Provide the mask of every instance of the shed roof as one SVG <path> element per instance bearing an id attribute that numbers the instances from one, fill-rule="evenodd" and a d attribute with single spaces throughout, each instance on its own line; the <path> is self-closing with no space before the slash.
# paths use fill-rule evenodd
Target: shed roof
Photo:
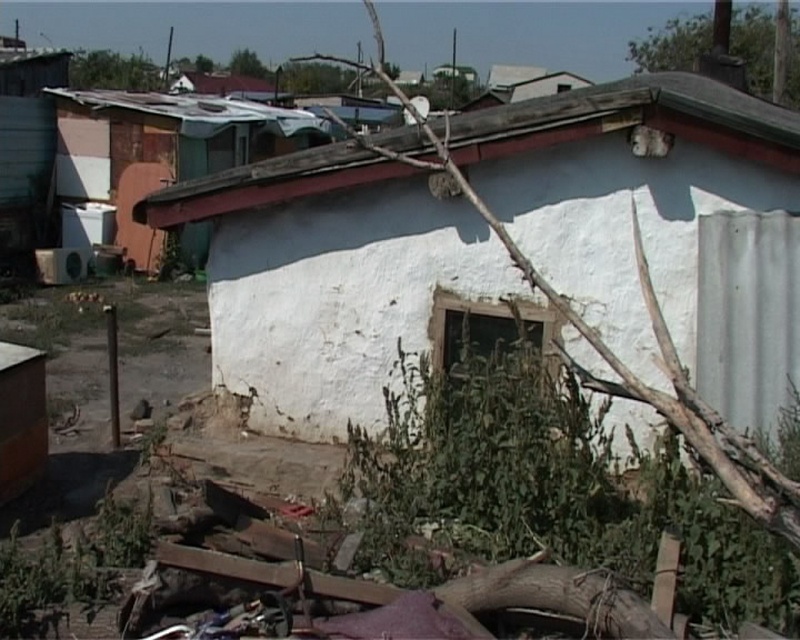
<path id="1" fill-rule="evenodd" d="M 528 81 L 548 75 L 545 68 L 533 66 L 507 65 L 493 65 L 490 70 L 488 81 L 488 85 L 490 89 L 507 88 L 519 83 Z"/>
<path id="2" fill-rule="evenodd" d="M 653 125 L 664 124 L 663 114 L 677 114 L 667 123 L 673 131 L 688 132 L 709 144 L 717 144 L 722 131 L 741 139 L 753 140 L 762 147 L 764 161 L 800 173 L 800 114 L 738 91 L 714 80 L 690 73 L 671 72 L 636 76 L 619 81 L 467 113 L 451 118 L 450 138 L 454 161 L 465 164 L 602 133 L 645 121 L 640 119 L 616 125 L 603 123 L 602 118 L 636 109 L 654 113 Z M 311 193 L 412 174 L 414 168 L 381 158 L 349 141 L 303 151 L 226 171 L 202 179 L 184 182 L 155 193 L 136 205 L 135 217 L 141 222 L 148 221 L 155 226 L 169 226 L 181 222 L 286 200 Z M 373 143 L 395 151 L 424 157 L 433 155 L 432 149 L 420 136 L 415 126 L 405 126 L 371 137 Z M 373 171 L 369 180 L 352 177 L 349 184 L 342 176 L 347 170 L 382 164 L 384 169 Z M 235 199 L 226 195 L 233 189 L 250 189 L 247 199 Z M 431 121 L 432 128 L 443 136 L 445 123 L 440 119 Z M 739 144 L 738 152 L 755 155 L 749 141 Z M 539 135 L 541 140 L 526 145 L 517 141 Z M 305 183 L 318 180 L 313 191 Z M 204 198 L 208 207 L 197 206 Z M 482 146 L 496 146 L 484 152 Z"/>
<path id="3" fill-rule="evenodd" d="M 64 50 L 29 50 L 19 51 L 11 49 L 12 50 L 0 50 L 0 67 L 6 67 L 35 61 L 39 62 L 68 56 L 73 56 L 71 52 Z"/>
<path id="4" fill-rule="evenodd" d="M 69 99 L 77 103 L 87 105 L 96 110 L 115 108 L 137 111 L 177 119 L 182 122 L 181 133 L 185 136 L 203 138 L 212 136 L 222 127 L 235 123 L 261 123 L 275 127 L 276 132 L 287 137 L 301 132 L 310 130 L 329 135 L 330 128 L 327 122 L 306 111 L 268 106 L 258 102 L 229 97 L 209 96 L 194 94 L 169 95 L 152 92 L 135 93 L 131 92 L 106 90 L 82 91 L 46 88 L 43 92 L 62 98 Z"/>
<path id="5" fill-rule="evenodd" d="M 30 360 L 46 356 L 44 352 L 24 346 L 6 342 L 0 342 L 0 372 L 5 371 Z"/>

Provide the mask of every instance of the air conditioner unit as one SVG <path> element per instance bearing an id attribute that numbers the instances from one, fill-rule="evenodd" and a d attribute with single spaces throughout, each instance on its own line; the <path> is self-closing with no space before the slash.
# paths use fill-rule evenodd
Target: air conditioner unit
<path id="1" fill-rule="evenodd" d="M 88 264 L 94 257 L 93 248 L 60 248 L 36 250 L 36 258 L 39 275 L 39 281 L 44 284 L 57 285 L 72 284 L 87 279 Z"/>

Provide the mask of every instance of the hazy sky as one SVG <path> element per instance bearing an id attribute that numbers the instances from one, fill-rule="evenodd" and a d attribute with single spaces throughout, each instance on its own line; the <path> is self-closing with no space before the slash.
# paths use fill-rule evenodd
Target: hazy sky
<path id="1" fill-rule="evenodd" d="M 235 48 L 253 48 L 265 63 L 279 63 L 290 57 L 318 51 L 354 57 L 359 39 L 368 55 L 374 52 L 371 27 L 361 2 L 247 2 L 241 3 L 195 2 L 11 2 L 0 0 L 0 34 L 13 35 L 15 18 L 20 22 L 20 36 L 34 47 L 49 46 L 90 49 L 105 48 L 134 53 L 141 47 L 158 63 L 165 62 L 170 25 L 175 27 L 173 58 L 203 54 L 226 63 Z M 628 40 L 646 36 L 648 26 L 662 27 L 669 18 L 712 10 L 713 2 L 517 2 L 511 3 L 467 2 L 392 2 L 377 0 L 387 44 L 387 58 L 404 69 L 429 70 L 451 58 L 453 28 L 458 30 L 458 63 L 475 66 L 485 79 L 491 64 L 531 64 L 553 71 L 566 69 L 600 83 L 630 74 L 633 67 L 626 60 Z"/>

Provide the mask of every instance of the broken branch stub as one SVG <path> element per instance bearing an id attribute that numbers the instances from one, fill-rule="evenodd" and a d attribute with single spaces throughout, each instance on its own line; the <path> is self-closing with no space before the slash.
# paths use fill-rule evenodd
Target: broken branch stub
<path id="1" fill-rule="evenodd" d="M 317 54 L 305 59 L 333 61 L 372 72 L 380 78 L 412 116 L 441 159 L 445 170 L 450 174 L 465 196 L 499 238 L 514 264 L 518 267 L 533 290 L 538 288 L 551 304 L 575 328 L 622 380 L 622 388 L 628 394 L 649 404 L 666 418 L 684 437 L 688 445 L 704 460 L 745 512 L 770 531 L 782 536 L 800 550 L 800 491 L 797 485 L 783 475 L 749 442 L 744 441 L 727 422 L 701 398 L 689 383 L 650 281 L 634 204 L 634 242 L 640 281 L 657 340 L 676 393 L 676 397 L 645 384 L 616 354 L 571 305 L 537 270 L 513 239 L 504 226 L 474 189 L 456 164 L 451 161 L 449 153 L 449 135 L 446 143 L 439 138 L 405 93 L 388 75 L 383 68 L 383 60 L 369 66 L 344 58 Z M 374 34 L 382 55 L 384 38 L 377 12 L 371 0 L 363 0 L 372 21 Z M 715 431 L 722 435 L 722 443 L 715 436 Z M 751 473 L 753 466 L 759 473 Z M 749 464 L 741 462 L 743 456 Z"/>

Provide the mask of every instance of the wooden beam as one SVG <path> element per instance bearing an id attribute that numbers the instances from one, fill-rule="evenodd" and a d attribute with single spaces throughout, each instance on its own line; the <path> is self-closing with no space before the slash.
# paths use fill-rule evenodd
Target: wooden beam
<path id="1" fill-rule="evenodd" d="M 298 577 L 298 571 L 295 563 L 286 563 L 276 564 L 256 561 L 216 552 L 169 543 L 159 542 L 156 548 L 155 558 L 160 564 L 209 574 L 218 575 L 262 585 L 285 588 L 296 584 Z M 396 587 L 324 574 L 313 570 L 306 570 L 306 593 L 320 596 L 378 606 L 389 604 L 405 591 Z"/>
<path id="2" fill-rule="evenodd" d="M 274 559 L 287 560 L 296 560 L 294 533 L 259 520 L 250 518 L 241 514 L 236 525 L 236 538 L 247 544 L 259 555 Z M 326 550 L 313 540 L 302 537 L 305 563 L 309 568 L 322 569 L 327 558 Z"/>
<path id="3" fill-rule="evenodd" d="M 652 609 L 664 624 L 672 628 L 681 552 L 681 541 L 677 534 L 665 529 L 662 535 L 657 561 L 651 605 Z"/>

